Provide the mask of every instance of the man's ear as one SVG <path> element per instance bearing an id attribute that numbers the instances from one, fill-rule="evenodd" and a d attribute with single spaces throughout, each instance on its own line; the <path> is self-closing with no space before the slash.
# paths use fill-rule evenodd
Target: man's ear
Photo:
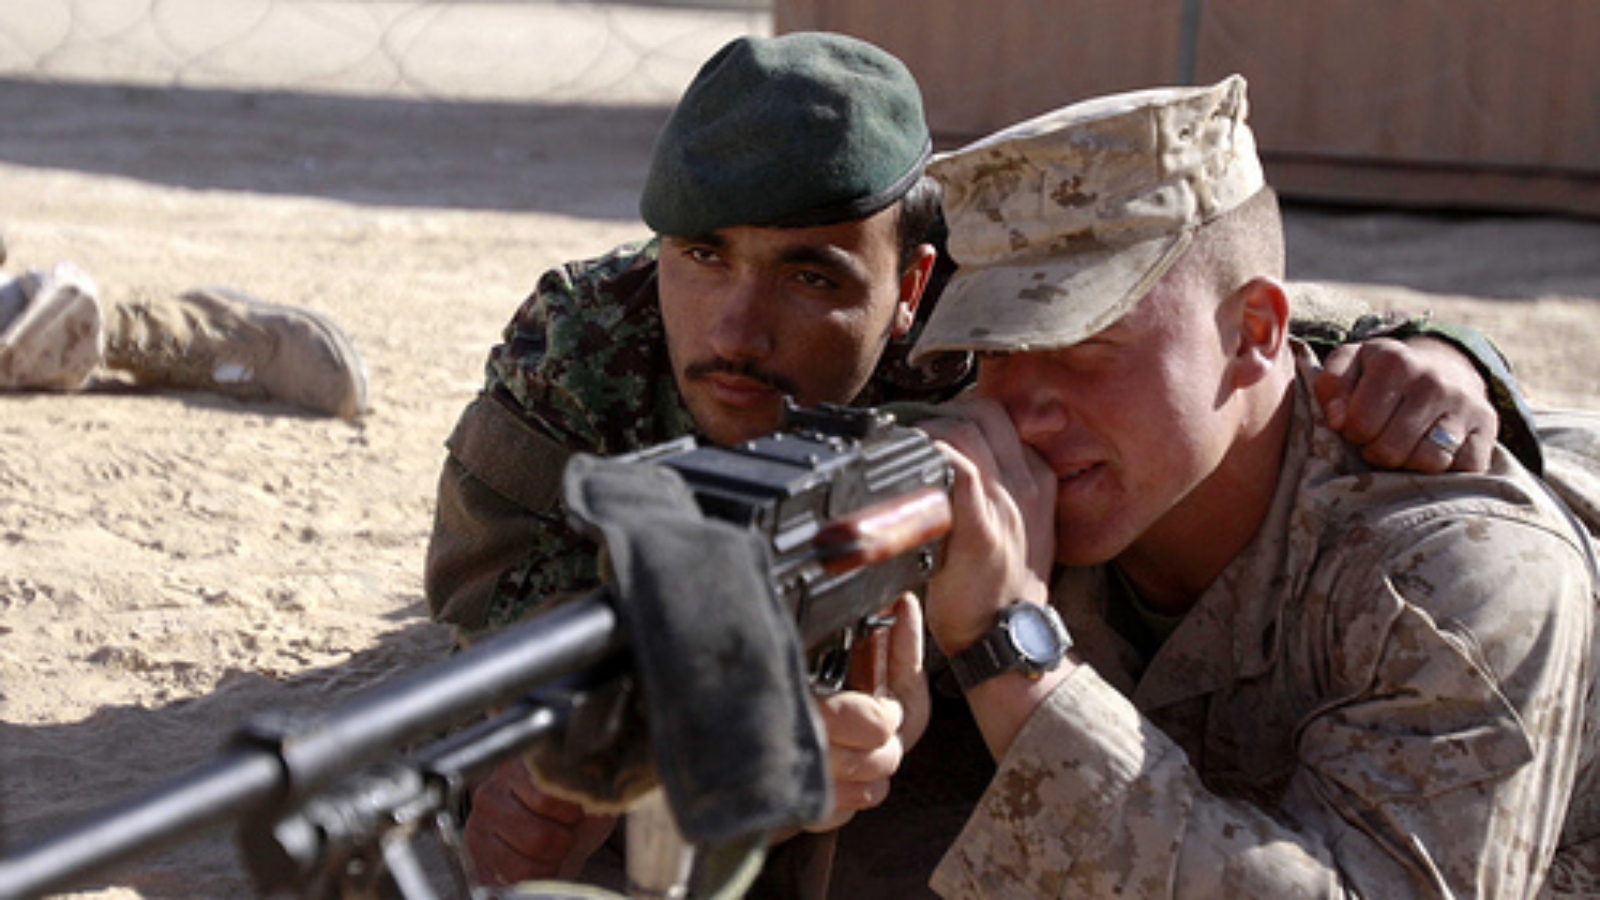
<path id="1" fill-rule="evenodd" d="M 1238 317 L 1237 345 L 1234 349 L 1235 361 L 1243 366 L 1242 372 L 1248 380 L 1254 380 L 1273 367 L 1284 349 L 1289 327 L 1289 301 L 1283 285 L 1273 278 L 1259 277 L 1251 280 L 1237 290 L 1233 298 Z"/>
<path id="2" fill-rule="evenodd" d="M 909 332 L 915 320 L 915 315 L 930 281 L 937 256 L 932 244 L 921 244 L 912 263 L 903 270 L 900 279 L 899 294 L 892 332 L 892 337 L 900 337 Z"/>

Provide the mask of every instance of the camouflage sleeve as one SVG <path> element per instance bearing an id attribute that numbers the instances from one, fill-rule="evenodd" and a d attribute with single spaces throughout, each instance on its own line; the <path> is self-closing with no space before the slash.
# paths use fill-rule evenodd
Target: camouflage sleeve
<path id="1" fill-rule="evenodd" d="M 450 450 L 439 480 L 434 527 L 425 562 L 425 590 L 434 618 L 456 626 L 459 641 L 465 645 L 539 607 L 594 587 L 598 582 L 595 548 L 567 525 L 558 502 L 561 472 L 569 455 L 567 448 L 524 423 L 501 395 L 486 393 L 467 408 L 448 443 Z"/>
<path id="2" fill-rule="evenodd" d="M 1210 796 L 1180 748 L 1141 717 L 1131 703 L 1083 664 L 1052 694 L 1021 731 L 964 831 L 936 869 L 931 885 L 940 896 L 952 898 L 1128 897 L 1135 898 L 1180 896 L 1313 897 L 1333 895 L 1332 859 L 1325 851 L 1303 845 L 1299 837 L 1256 808 Z M 1221 892 L 1219 878 L 1229 869 L 1230 892 Z M 1273 858 L 1257 860 L 1268 847 Z"/>
<path id="3" fill-rule="evenodd" d="M 1087 665 L 1079 668 L 1045 701 L 1019 734 L 974 815 L 934 875 L 934 888 L 949 897 L 1534 897 L 1559 839 L 1580 754 L 1591 665 L 1587 656 L 1593 616 L 1586 571 L 1574 544 L 1539 526 L 1509 520 L 1460 520 L 1429 533 L 1414 534 L 1405 554 L 1356 555 L 1307 591 L 1334 589 L 1342 600 L 1296 622 L 1286 618 L 1281 654 L 1298 658 L 1302 671 L 1283 682 L 1305 712 L 1296 724 L 1294 768 L 1280 796 L 1224 797 L 1207 786 L 1185 753 Z"/>
<path id="4" fill-rule="evenodd" d="M 1436 321 L 1427 315 L 1377 314 L 1353 292 L 1314 282 L 1290 283 L 1292 317 L 1291 332 L 1308 343 L 1322 359 L 1337 346 L 1386 336 L 1400 340 L 1424 336 L 1446 341 L 1471 360 L 1484 381 L 1500 421 L 1499 440 L 1531 471 L 1539 475 L 1543 466 L 1541 447 L 1535 432 L 1533 414 L 1514 377 L 1510 363 L 1487 336 L 1469 326 Z"/>
<path id="5" fill-rule="evenodd" d="M 504 330 L 503 339 L 489 354 L 486 390 L 464 411 L 447 444 L 449 453 L 439 481 L 434 527 L 425 563 L 425 592 L 434 618 L 454 625 L 465 642 L 599 584 L 596 546 L 569 527 L 559 503 L 561 475 L 571 452 L 616 453 L 652 442 L 654 429 L 682 427 L 674 417 L 648 414 L 658 406 L 674 407 L 659 393 L 657 316 L 639 286 L 653 284 L 654 244 L 629 244 L 599 258 L 547 271 Z"/>

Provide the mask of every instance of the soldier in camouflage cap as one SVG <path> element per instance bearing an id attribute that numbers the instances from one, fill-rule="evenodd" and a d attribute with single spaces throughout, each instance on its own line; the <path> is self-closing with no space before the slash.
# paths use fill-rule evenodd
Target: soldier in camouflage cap
<path id="1" fill-rule="evenodd" d="M 946 187 L 945 204 L 952 227 L 948 250 L 961 268 L 942 297 L 940 310 L 917 345 L 917 355 L 953 347 L 1013 351 L 1067 346 L 1096 333 L 1125 314 L 1185 252 L 1199 228 L 1258 193 L 1266 184 L 1246 117 L 1245 81 L 1235 76 L 1210 89 L 1187 91 L 1158 90 L 1100 98 L 1022 123 L 939 160 L 934 173 Z M 1027 302 L 999 303 L 1001 297 L 1016 297 Z"/>
<path id="2" fill-rule="evenodd" d="M 981 350 L 977 387 L 926 428 L 953 448 L 955 525 L 926 601 L 930 633 L 947 656 L 988 641 L 1000 610 L 1019 602 L 1058 609 L 1074 644 L 1058 658 L 967 683 L 967 697 L 999 770 L 932 882 L 942 896 L 1302 896 L 1525 897 L 1600 891 L 1595 638 L 1596 573 L 1588 536 L 1539 480 L 1496 446 L 1486 472 L 1432 479 L 1375 470 L 1330 428 L 1311 392 L 1319 363 L 1290 333 L 1281 222 L 1249 137 L 1242 79 L 1208 87 L 1135 92 L 1063 109 L 946 156 L 929 167 L 946 185 L 951 248 L 963 264 L 917 348 Z"/>

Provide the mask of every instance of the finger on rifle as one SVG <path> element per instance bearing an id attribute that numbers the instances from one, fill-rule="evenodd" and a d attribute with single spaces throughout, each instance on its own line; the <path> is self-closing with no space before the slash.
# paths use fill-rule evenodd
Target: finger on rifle
<path id="1" fill-rule="evenodd" d="M 617 825 L 618 819 L 617 815 L 601 814 L 590 814 L 574 827 L 574 845 L 556 876 L 562 880 L 571 881 L 579 878 L 585 865 L 590 857 L 605 842 Z"/>
<path id="2" fill-rule="evenodd" d="M 1025 518 L 1041 516 L 1054 507 L 1056 477 L 1043 457 L 1022 439 L 1004 406 L 991 399 L 973 396 L 954 401 L 940 408 L 955 414 L 955 420 L 942 420 L 953 424 L 935 425 L 941 432 L 930 432 L 937 441 L 952 446 L 974 463 L 985 494 L 1005 498 Z M 1030 564 L 1041 551 L 1045 556 L 1045 565 L 1053 551 L 1053 535 L 1038 533 L 1039 548 L 1030 546 Z"/>
<path id="3" fill-rule="evenodd" d="M 874 747 L 859 749 L 838 748 L 830 754 L 830 773 L 836 784 L 853 784 L 874 782 L 887 779 L 894 774 L 904 756 L 903 748 L 897 739 L 892 736 Z"/>
<path id="4" fill-rule="evenodd" d="M 918 742 L 927 726 L 931 711 L 931 700 L 924 666 L 925 632 L 920 599 L 913 593 L 907 591 L 898 598 L 892 610 L 895 622 L 890 634 L 889 663 L 889 691 L 902 705 L 901 741 L 907 750 Z"/>
<path id="5" fill-rule="evenodd" d="M 979 429 L 1003 483 L 1010 485 L 1021 485 L 1027 483 L 1028 471 L 1024 447 L 1008 414 L 998 402 L 973 396 L 963 403 L 963 414 Z"/>
<path id="6" fill-rule="evenodd" d="M 518 801 L 531 812 L 544 818 L 567 825 L 575 825 L 584 818 L 585 812 L 582 806 L 544 791 L 536 783 L 528 765 L 522 758 L 513 758 L 501 764 L 507 770 L 507 784 Z"/>
<path id="7" fill-rule="evenodd" d="M 1027 484 L 1029 469 L 1026 450 L 1003 406 L 993 400 L 968 396 L 940 407 L 949 418 L 929 420 L 921 425 L 935 438 L 951 445 L 976 463 L 981 471 L 1007 485 Z"/>

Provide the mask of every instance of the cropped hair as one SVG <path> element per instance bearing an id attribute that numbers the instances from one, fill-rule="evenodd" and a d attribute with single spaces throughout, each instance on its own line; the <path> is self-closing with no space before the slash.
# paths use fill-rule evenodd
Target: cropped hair
<path id="1" fill-rule="evenodd" d="M 1226 296 L 1252 279 L 1264 276 L 1282 280 L 1286 271 L 1286 255 L 1283 223 L 1276 193 L 1269 186 L 1264 188 L 1235 208 L 1203 226 L 1197 231 L 1194 241 L 1178 265 L 1184 277 L 1192 283 L 1215 291 L 1217 296 Z"/>

